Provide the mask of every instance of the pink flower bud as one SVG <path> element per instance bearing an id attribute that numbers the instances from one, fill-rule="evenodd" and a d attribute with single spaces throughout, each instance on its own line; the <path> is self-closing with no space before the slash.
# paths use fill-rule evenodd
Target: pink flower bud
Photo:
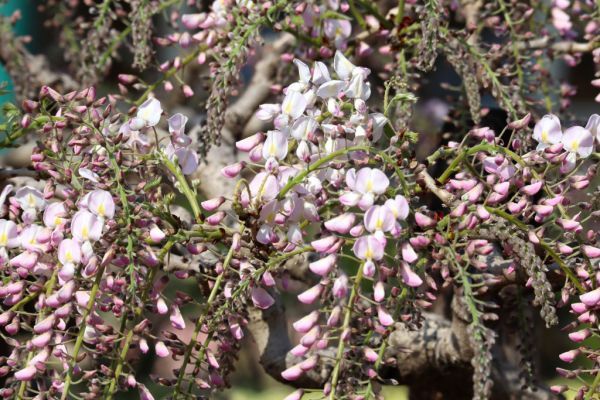
<path id="1" fill-rule="evenodd" d="M 371 363 L 375 363 L 378 359 L 379 357 L 377 353 L 372 349 L 368 347 L 364 347 L 366 348 L 363 348 L 364 356 L 367 361 Z"/>
<path id="2" fill-rule="evenodd" d="M 158 357 L 163 358 L 167 357 L 171 354 L 167 347 L 163 341 L 157 341 L 155 345 L 155 352 Z"/>
<path id="3" fill-rule="evenodd" d="M 525 186 L 523 186 L 519 191 L 529 196 L 533 196 L 538 193 L 541 188 L 543 184 L 543 182 L 542 181 L 538 181 Z"/>
<path id="4" fill-rule="evenodd" d="M 216 198 L 206 200 L 200 203 L 201 207 L 207 211 L 211 212 L 217 209 L 225 202 L 225 198 L 221 196 Z"/>
<path id="5" fill-rule="evenodd" d="M 590 330 L 586 328 L 579 331 L 573 332 L 568 335 L 569 339 L 573 341 L 578 343 L 583 341 L 588 338 L 591 334 Z"/>
<path id="6" fill-rule="evenodd" d="M 194 94 L 194 92 L 190 86 L 186 84 L 187 85 L 183 85 L 182 90 L 183 93 L 186 98 L 192 97 Z"/>
<path id="7" fill-rule="evenodd" d="M 418 260 L 418 256 L 412 247 L 409 242 L 403 242 L 401 246 L 402 259 L 408 263 L 412 263 Z"/>
<path id="8" fill-rule="evenodd" d="M 374 263 L 370 260 L 367 260 L 363 265 L 363 275 L 367 277 L 372 277 L 374 276 L 376 271 L 376 267 Z"/>
<path id="9" fill-rule="evenodd" d="M 561 360 L 567 363 L 571 363 L 580 353 L 580 351 L 578 350 L 571 350 L 560 354 L 559 357 Z"/>
<path id="10" fill-rule="evenodd" d="M 219 225 L 223 220 L 226 216 L 226 213 L 223 211 L 218 211 L 218 212 L 206 218 L 206 223 L 213 226 Z"/>
<path id="11" fill-rule="evenodd" d="M 435 220 L 419 212 L 415 212 L 415 221 L 419 227 L 423 228 L 424 229 L 431 227 L 435 225 Z"/>
<path id="12" fill-rule="evenodd" d="M 40 335 L 34 337 L 31 341 L 32 345 L 38 348 L 44 348 L 50 341 L 52 337 L 52 331 L 48 331 Z"/>
<path id="13" fill-rule="evenodd" d="M 197 13 L 193 14 L 183 14 L 181 18 L 181 20 L 184 26 L 188 29 L 193 30 L 199 27 L 199 26 L 206 18 L 207 14 L 205 13 Z"/>
<path id="14" fill-rule="evenodd" d="M 527 127 L 531 119 L 531 115 L 532 114 L 528 113 L 522 119 L 513 121 L 508 124 L 508 128 L 518 130 Z"/>
<path id="15" fill-rule="evenodd" d="M 457 218 L 458 218 L 465 214 L 465 213 L 467 209 L 467 203 L 465 202 L 461 202 L 463 203 L 458 204 L 455 208 L 450 214 L 452 217 Z"/>
<path id="16" fill-rule="evenodd" d="M 582 303 L 589 307 L 593 307 L 597 305 L 600 301 L 600 288 L 598 288 L 594 290 L 579 296 L 580 299 Z"/>
<path id="17" fill-rule="evenodd" d="M 306 372 L 311 370 L 317 365 L 318 361 L 318 356 L 314 355 L 305 360 L 299 364 L 301 369 Z"/>
<path id="18" fill-rule="evenodd" d="M 262 152 L 263 144 L 261 143 L 249 151 L 249 157 L 251 162 L 257 163 L 261 161 L 262 159 Z"/>
<path id="19" fill-rule="evenodd" d="M 389 313 L 383 306 L 379 305 L 377 308 L 378 318 L 379 321 L 382 326 L 387 327 L 393 325 L 394 323 L 393 317 Z"/>
<path id="20" fill-rule="evenodd" d="M 409 239 L 409 241 L 413 247 L 418 248 L 423 248 L 429 245 L 431 241 L 430 239 L 425 236 L 420 235 Z"/>
<path id="21" fill-rule="evenodd" d="M 561 394 L 566 392 L 569 389 L 568 386 L 564 385 L 554 385 L 550 386 L 550 388 L 551 391 L 557 394 Z"/>
<path id="22" fill-rule="evenodd" d="M 600 257 L 600 248 L 595 247 L 587 245 L 582 245 L 582 249 L 584 253 L 587 257 L 592 259 Z"/>
<path id="23" fill-rule="evenodd" d="M 166 236 L 166 235 L 158 226 L 154 225 L 150 230 L 149 235 L 150 233 L 150 238 L 153 243 L 158 244 L 162 242 Z"/>
<path id="24" fill-rule="evenodd" d="M 218 369 L 220 366 L 217 360 L 210 350 L 207 350 L 207 358 L 209 365 L 216 369 Z"/>
<path id="25" fill-rule="evenodd" d="M 242 162 L 235 163 L 227 166 L 221 169 L 221 174 L 228 178 L 234 178 L 239 175 L 239 174 L 244 167 L 245 167 L 246 163 L 242 161 Z"/>
<path id="26" fill-rule="evenodd" d="M 335 306 L 332 311 L 327 321 L 327 326 L 331 328 L 332 327 L 337 326 L 339 322 L 342 310 L 340 306 Z"/>
<path id="27" fill-rule="evenodd" d="M 322 285 L 321 284 L 317 284 L 298 295 L 298 300 L 304 304 L 310 304 L 314 303 L 320 295 L 323 289 Z"/>
<path id="28" fill-rule="evenodd" d="M 176 329 L 182 330 L 185 329 L 185 322 L 182 316 L 179 308 L 177 305 L 173 305 L 171 309 L 170 320 L 172 326 Z"/>
<path id="29" fill-rule="evenodd" d="M 298 357 L 301 357 L 305 355 L 310 349 L 311 348 L 306 347 L 301 344 L 298 344 L 298 345 L 291 349 L 290 352 L 292 354 Z"/>
<path id="30" fill-rule="evenodd" d="M 304 394 L 304 393 L 303 389 L 298 389 L 296 390 L 284 398 L 284 400 L 301 400 Z"/>
<path id="31" fill-rule="evenodd" d="M 378 281 L 374 286 L 374 292 L 373 297 L 376 302 L 381 302 L 385 297 L 385 290 L 384 285 L 382 281 Z"/>
<path id="32" fill-rule="evenodd" d="M 556 221 L 558 225 L 559 225 L 564 229 L 571 232 L 578 232 L 582 230 L 581 224 L 577 221 L 573 219 L 569 219 L 559 218 Z"/>
<path id="33" fill-rule="evenodd" d="M 575 313 L 579 314 L 583 313 L 587 311 L 587 306 L 583 303 L 573 303 L 571 304 L 571 308 Z"/>
<path id="34" fill-rule="evenodd" d="M 145 354 L 149 351 L 149 347 L 147 342 L 146 339 L 142 338 L 141 340 L 140 338 L 139 345 L 140 351 L 144 354 Z"/>
<path id="35" fill-rule="evenodd" d="M 62 302 L 66 302 L 70 300 L 73 294 L 75 287 L 75 283 L 74 281 L 70 281 L 63 285 L 63 286 L 58 292 L 58 299 L 62 301 Z"/>
<path id="36" fill-rule="evenodd" d="M 306 347 L 311 347 L 316 341 L 319 338 L 320 334 L 320 328 L 319 326 L 315 326 L 309 330 L 300 340 L 300 344 L 301 344 Z"/>
<path id="37" fill-rule="evenodd" d="M 335 297 L 340 298 L 345 297 L 347 293 L 348 289 L 348 280 L 347 275 L 343 274 L 337 278 L 334 282 L 332 292 Z"/>
<path id="38" fill-rule="evenodd" d="M 294 381 L 301 377 L 302 376 L 304 371 L 303 371 L 299 365 L 295 365 L 285 370 L 281 373 L 281 375 L 285 380 L 290 381 Z"/>
<path id="39" fill-rule="evenodd" d="M 309 264 L 309 269 L 314 273 L 321 276 L 325 276 L 328 275 L 332 268 L 336 265 L 337 259 L 337 255 L 331 253 L 330 255 Z"/>
<path id="40" fill-rule="evenodd" d="M 0 326 L 4 326 L 10 322 L 13 318 L 15 313 L 9 310 L 10 311 L 6 311 L 1 314 L 0 315 Z"/>
<path id="41" fill-rule="evenodd" d="M 134 75 L 130 74 L 119 74 L 118 77 L 119 82 L 124 85 L 128 85 L 133 83 L 137 81 L 138 77 Z"/>
<path id="42" fill-rule="evenodd" d="M 14 374 L 15 379 L 16 379 L 20 381 L 28 381 L 32 380 L 35 375 L 37 371 L 37 369 L 33 366 L 28 366 L 18 371 Z"/>
<path id="43" fill-rule="evenodd" d="M 345 213 L 325 222 L 324 224 L 326 228 L 330 231 L 341 234 L 347 234 L 352 228 L 354 224 L 355 220 L 355 213 Z"/>
<path id="44" fill-rule="evenodd" d="M 150 391 L 146 388 L 146 386 L 142 384 L 138 384 L 137 386 L 138 386 L 140 400 L 154 400 L 154 398 Z"/>
<path id="45" fill-rule="evenodd" d="M 50 315 L 41 321 L 36 324 L 33 329 L 36 334 L 41 334 L 46 332 L 50 330 L 53 326 L 55 321 L 55 317 L 54 315 Z"/>
<path id="46" fill-rule="evenodd" d="M 317 322 L 319 318 L 319 311 L 314 311 L 293 323 L 293 326 L 296 331 L 300 333 L 306 333 L 312 329 Z"/>
<path id="47" fill-rule="evenodd" d="M 559 252 L 564 255 L 568 255 L 573 253 L 574 249 L 571 247 L 565 244 L 559 243 L 558 246 Z"/>
<path id="48" fill-rule="evenodd" d="M 411 287 L 420 287 L 423 282 L 421 278 L 415 273 L 411 270 L 409 264 L 405 262 L 401 262 L 401 273 L 403 281 L 405 284 Z"/>
<path id="49" fill-rule="evenodd" d="M 255 148 L 258 144 L 262 143 L 264 139 L 264 135 L 263 134 L 259 132 L 259 133 L 253 135 L 249 137 L 239 141 L 236 144 L 236 148 L 241 151 L 246 152 L 248 152 Z M 262 155 L 261 153 L 261 157 L 262 159 Z"/>
<path id="50" fill-rule="evenodd" d="M 338 239 L 334 236 L 328 236 L 311 242 L 311 246 L 318 252 L 326 252 L 332 247 L 335 245 Z"/>
<path id="51" fill-rule="evenodd" d="M 474 203 L 478 201 L 482 194 L 484 189 L 484 187 L 482 183 L 478 183 L 475 187 L 470 190 L 464 195 L 468 200 L 469 202 Z"/>
<path id="52" fill-rule="evenodd" d="M 275 302 L 275 301 L 269 294 L 266 290 L 260 287 L 254 287 L 252 290 L 251 296 L 254 306 L 261 309 L 267 309 L 271 307 Z"/>
<path id="53" fill-rule="evenodd" d="M 490 214 L 485 207 L 486 206 L 480 205 L 478 205 L 476 211 L 479 218 L 484 221 L 488 220 L 490 218 Z"/>
<path id="54" fill-rule="evenodd" d="M 495 192 L 503 196 L 507 195 L 510 187 L 510 182 L 506 181 L 504 182 L 502 182 L 495 185 L 494 186 L 493 188 Z"/>

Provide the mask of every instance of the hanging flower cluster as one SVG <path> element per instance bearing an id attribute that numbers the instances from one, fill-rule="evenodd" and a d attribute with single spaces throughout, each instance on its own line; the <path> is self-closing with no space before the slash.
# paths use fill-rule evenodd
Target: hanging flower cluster
<path id="1" fill-rule="evenodd" d="M 319 282 L 297 296 L 300 302 L 306 304 L 320 304 L 320 308 L 294 323 L 295 330 L 303 335 L 291 354 L 304 360 L 282 372 L 282 377 L 289 381 L 296 380 L 316 366 L 321 352 L 339 341 L 332 377 L 326 387 L 326 394 L 351 391 L 349 387 L 339 389 L 335 386 L 350 372 L 341 368 L 342 361 L 355 357 L 357 363 L 378 361 L 377 353 L 371 349 L 364 353 L 350 350 L 366 340 L 373 346 L 380 345 L 387 328 L 393 325 L 395 318 L 389 308 L 401 307 L 396 299 L 402 287 L 416 295 L 415 289 L 423 285 L 423 279 L 413 270 L 419 258 L 411 242 L 420 247 L 429 240 L 424 237 L 413 237 L 405 222 L 410 213 L 408 201 L 390 182 L 398 183 L 401 178 L 387 171 L 384 165 L 375 161 L 378 143 L 382 143 L 387 120 L 382 113 L 370 113 L 366 101 L 370 98 L 369 70 L 353 65 L 340 51 L 334 57 L 332 74 L 324 63 L 317 61 L 310 67 L 299 60 L 294 60 L 301 78 L 286 88 L 282 104 L 262 104 L 256 116 L 265 121 L 272 121 L 275 130 L 257 134 L 237 143 L 237 149 L 248 152 L 251 162 L 264 162 L 264 166 L 241 192 L 240 201 L 252 223 L 257 223 L 256 242 L 286 253 L 307 247 L 321 257 L 309 264 L 309 270 L 319 277 Z M 273 303 L 262 296 L 253 296 L 254 304 L 264 309 Z M 222 172 L 231 178 L 241 171 L 240 165 L 226 167 Z M 351 333 L 351 321 L 360 317 L 362 329 Z M 368 366 L 362 372 L 367 377 L 373 372 Z M 360 283 L 364 280 L 370 282 L 368 290 Z M 360 300 L 364 296 L 371 298 L 370 303 Z M 379 334 L 374 336 L 368 333 L 372 328 Z"/>

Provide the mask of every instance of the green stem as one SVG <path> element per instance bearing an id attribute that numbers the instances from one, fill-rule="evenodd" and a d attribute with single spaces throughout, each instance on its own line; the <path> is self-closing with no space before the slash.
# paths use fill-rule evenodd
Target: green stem
<path id="1" fill-rule="evenodd" d="M 119 378 L 122 372 L 124 363 L 132 341 L 134 332 L 131 328 L 125 337 L 122 348 L 116 362 L 111 370 L 115 371 L 113 376 L 105 392 L 105 400 L 111 400 L 115 393 Z M 141 302 L 143 305 L 146 301 L 151 288 L 154 286 L 154 279 L 159 269 L 157 265 L 151 270 L 147 280 L 147 285 L 144 290 L 141 297 Z M 158 258 L 162 262 L 169 251 L 176 242 L 176 238 L 171 238 L 165 245 L 159 254 Z M 143 306 L 135 308 L 133 320 L 136 324 L 143 311 Z M 126 315 L 124 315 L 121 323 L 122 329 L 120 330 L 124 330 L 124 326 L 127 320 Z"/>
<path id="2" fill-rule="evenodd" d="M 359 24 L 363 30 L 368 31 L 368 27 L 366 23 L 364 18 L 360 12 L 356 7 L 354 0 L 348 0 L 348 5 L 349 3 L 350 10 Z"/>
<path id="3" fill-rule="evenodd" d="M 202 222 L 202 215 L 200 207 L 196 193 L 192 190 L 188 183 L 186 178 L 183 174 L 180 168 L 165 156 L 161 152 L 160 156 L 159 156 L 164 163 L 167 168 L 175 177 L 180 186 L 180 191 L 184 194 L 188 201 L 191 207 L 196 221 L 198 222 Z"/>
<path id="4" fill-rule="evenodd" d="M 348 330 L 350 325 L 353 307 L 354 302 L 359 290 L 363 275 L 363 270 L 362 265 L 359 266 L 345 312 L 343 324 L 341 328 L 341 335 Z M 345 346 L 345 342 L 343 338 L 340 338 L 338 345 L 334 369 L 331 376 L 331 389 L 329 397 L 330 400 L 334 400 L 336 395 L 336 390 Z"/>
<path id="5" fill-rule="evenodd" d="M 100 266 L 102 267 L 97 271 L 95 280 L 90 293 L 88 302 L 82 316 L 82 320 L 73 350 L 72 357 L 72 362 L 68 369 L 67 375 L 65 379 L 61 400 L 66 400 L 68 396 L 70 387 L 73 379 L 73 372 L 76 364 L 78 356 L 82 346 L 85 332 L 85 327 L 88 318 L 93 308 L 102 278 L 104 271 L 104 266 Z"/>
<path id="6" fill-rule="evenodd" d="M 405 0 L 399 0 L 398 5 L 398 9 L 395 19 L 396 26 L 403 22 L 405 5 Z"/>
<path id="7" fill-rule="evenodd" d="M 595 392 L 596 394 L 596 390 L 600 384 L 600 373 L 596 371 L 596 375 L 592 384 L 589 391 L 587 393 L 585 397 L 585 400 L 592 400 L 594 397 Z M 599 3 L 599 7 L 600 9 L 600 5 Z"/>
<path id="8" fill-rule="evenodd" d="M 323 165 L 342 155 L 346 154 L 353 151 L 359 151 L 361 150 L 369 152 L 370 148 L 366 146 L 353 146 L 333 152 L 322 158 L 316 161 L 307 168 L 297 175 L 287 183 L 277 196 L 278 200 L 282 200 L 289 191 L 294 187 L 299 184 L 312 172 L 318 169 Z"/>
<path id="9" fill-rule="evenodd" d="M 373 15 L 380 23 L 385 29 L 391 29 L 394 27 L 392 22 L 386 19 L 378 10 L 375 2 L 371 0 L 357 0 L 357 2 L 365 8 L 369 14 Z"/>
<path id="10" fill-rule="evenodd" d="M 205 310 L 198 319 L 194 328 L 194 331 L 186 349 L 173 394 L 173 399 L 176 400 L 179 394 L 184 375 L 186 374 L 186 369 L 192 354 L 194 348 L 197 343 L 197 338 L 215 299 L 220 289 L 221 284 L 228 270 L 228 268 L 234 253 L 234 248 L 232 244 L 223 262 L 222 272 L 218 276 L 210 293 L 205 305 Z M 241 223 L 239 230 L 241 234 L 245 226 Z"/>

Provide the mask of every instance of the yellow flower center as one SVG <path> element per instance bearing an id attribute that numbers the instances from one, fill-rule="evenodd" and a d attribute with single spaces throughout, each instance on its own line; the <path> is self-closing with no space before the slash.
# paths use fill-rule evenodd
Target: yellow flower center
<path id="1" fill-rule="evenodd" d="M 548 143 L 549 135 L 547 131 L 545 130 L 543 130 L 541 134 L 541 139 L 543 143 Z"/>
<path id="2" fill-rule="evenodd" d="M 573 151 L 577 151 L 579 148 L 580 144 L 578 140 L 574 140 L 571 144 L 571 147 Z"/>
<path id="3" fill-rule="evenodd" d="M 6 232 L 2 232 L 0 235 L 0 244 L 1 246 L 5 246 L 7 244 L 8 238 L 7 234 Z"/>
<path id="4" fill-rule="evenodd" d="M 286 104 L 285 105 L 283 110 L 284 114 L 290 114 L 292 111 L 293 106 L 292 101 L 288 101 L 284 103 Z"/>

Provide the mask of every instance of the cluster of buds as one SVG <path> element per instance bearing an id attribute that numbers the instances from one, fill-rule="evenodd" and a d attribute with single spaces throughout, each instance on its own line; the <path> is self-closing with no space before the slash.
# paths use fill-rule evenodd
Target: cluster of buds
<path id="1" fill-rule="evenodd" d="M 0 272 L 2 276 L 0 325 L 5 332 L 16 338 L 9 342 L 13 352 L 1 361 L 2 375 L 8 375 L 2 395 L 28 394 L 30 390 L 45 391 L 64 399 L 72 394 L 74 381 L 85 380 L 89 398 L 110 397 L 120 388 L 137 387 L 144 398 L 151 398 L 150 392 L 125 365 L 128 348 L 138 348 L 142 354 L 152 351 L 160 358 L 182 355 L 186 344 L 175 334 L 187 325 L 180 309 L 195 300 L 183 292 L 170 299 L 163 294 L 171 278 L 186 279 L 194 272 L 182 264 L 158 274 L 167 263 L 165 250 L 178 244 L 181 257 L 211 253 L 213 240 L 226 240 L 227 232 L 219 223 L 222 219 L 210 214 L 221 204 L 199 203 L 185 176 L 193 173 L 198 165 L 198 155 L 190 148 L 191 140 L 185 133 L 186 117 L 178 113 L 166 120 L 167 130 L 160 128 L 163 111 L 159 100 L 150 98 L 128 116 L 114 112 L 114 98 L 97 98 L 94 88 L 62 95 L 44 86 L 38 102 L 25 100 L 22 127 L 38 131 L 38 144 L 31 157 L 33 166 L 46 181 L 32 186 L 5 186 L 0 196 Z M 196 223 L 203 221 L 205 211 L 207 222 L 191 234 L 194 218 L 177 220 L 160 209 L 170 205 L 177 190 L 189 198 Z M 168 317 L 164 331 L 154 331 L 148 313 Z M 117 375 L 100 361 L 106 357 L 114 360 L 122 375 Z M 227 340 L 237 341 L 233 333 L 221 339 L 223 346 L 234 348 Z M 211 380 L 216 388 L 225 382 L 215 374 Z M 47 367 L 54 358 L 63 366 L 57 369 Z M 165 195 L 163 189 L 172 183 L 173 190 Z M 209 350 L 204 355 L 218 363 Z M 90 366 L 84 359 L 95 360 Z"/>

